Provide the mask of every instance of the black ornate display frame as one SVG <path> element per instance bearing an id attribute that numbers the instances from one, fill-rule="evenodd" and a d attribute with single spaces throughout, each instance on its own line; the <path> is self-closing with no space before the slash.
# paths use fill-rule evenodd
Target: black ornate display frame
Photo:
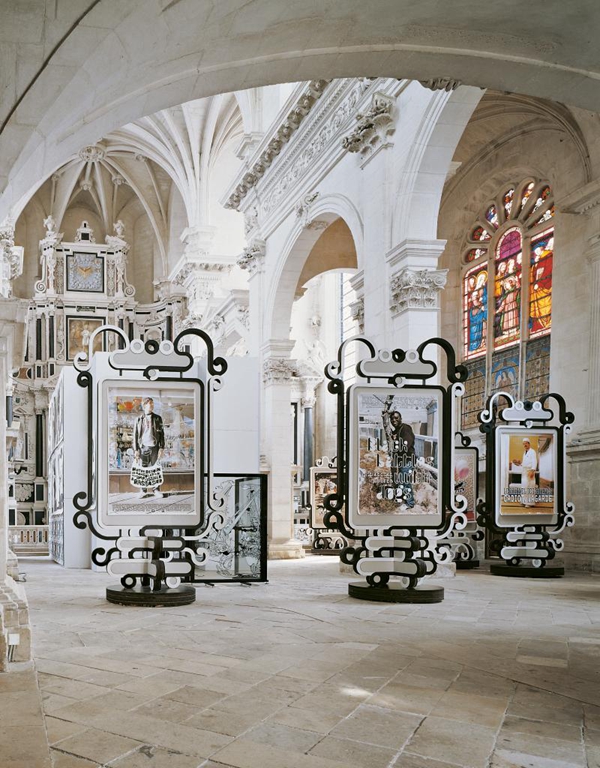
<path id="1" fill-rule="evenodd" d="M 564 542 L 557 536 L 565 529 L 574 525 L 574 506 L 566 497 L 566 438 L 574 421 L 574 414 L 567 409 L 565 400 L 560 394 L 550 393 L 541 397 L 539 401 L 515 401 L 509 393 L 498 392 L 487 399 L 486 408 L 479 414 L 480 430 L 486 437 L 486 501 L 481 500 L 478 505 L 477 523 L 498 537 L 492 546 L 507 565 L 491 566 L 492 573 L 515 576 L 560 576 L 564 571 L 563 566 L 548 567 L 558 552 L 564 549 Z M 524 432 L 542 427 L 554 430 L 557 439 L 556 452 L 556 484 L 554 490 L 557 520 L 551 523 L 537 523 L 533 520 L 500 527 L 496 521 L 498 458 L 496 450 L 496 432 L 501 426 Z M 522 566 L 522 560 L 531 560 L 531 567 Z M 548 407 L 552 400 L 555 404 L 554 408 Z"/>
<path id="2" fill-rule="evenodd" d="M 326 496 L 324 522 L 328 527 L 338 529 L 345 538 L 353 542 L 340 553 L 342 562 L 353 567 L 355 572 L 365 577 L 367 589 L 358 594 L 355 589 L 353 596 L 376 600 L 423 602 L 437 602 L 443 598 L 443 588 L 438 588 L 436 597 L 423 595 L 416 588 L 422 576 L 434 574 L 439 562 L 451 562 L 452 555 L 448 548 L 437 548 L 437 542 L 455 528 L 465 528 L 467 520 L 463 512 L 467 500 L 454 494 L 454 433 L 456 429 L 456 398 L 463 394 L 468 372 L 465 366 L 457 363 L 454 347 L 444 338 L 429 338 L 415 350 L 378 350 L 369 339 L 358 336 L 344 341 L 338 351 L 337 359 L 326 366 L 325 375 L 329 381 L 328 391 L 337 397 L 337 493 Z M 443 518 L 442 525 L 428 531 L 425 525 L 395 525 L 359 532 L 350 526 L 346 505 L 349 493 L 349 406 L 344 367 L 345 355 L 350 344 L 354 344 L 369 355 L 355 365 L 356 380 L 388 387 L 400 394 L 405 383 L 414 389 L 431 387 L 437 374 L 442 372 L 449 383 L 446 387 L 435 384 L 442 392 L 443 406 L 443 422 L 440 426 L 440 447 L 443 454 L 441 487 Z M 440 371 L 437 361 L 426 355 L 433 350 L 444 353 L 446 360 L 445 370 Z M 401 580 L 389 592 L 385 592 L 393 575 Z M 360 565 L 368 561 L 369 573 Z"/>

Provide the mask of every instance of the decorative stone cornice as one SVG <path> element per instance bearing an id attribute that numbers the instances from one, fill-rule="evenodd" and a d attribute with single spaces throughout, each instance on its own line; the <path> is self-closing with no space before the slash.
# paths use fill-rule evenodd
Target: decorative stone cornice
<path id="1" fill-rule="evenodd" d="M 440 239 L 431 240 L 419 239 L 405 239 L 389 251 L 386 255 L 386 260 L 392 272 L 396 272 L 399 268 L 408 267 L 415 269 L 423 268 L 432 269 L 437 268 L 439 258 L 444 251 L 447 241 Z"/>
<path id="2" fill-rule="evenodd" d="M 83 148 L 78 152 L 79 159 L 85 162 L 98 162 L 104 159 L 106 154 L 105 148 L 98 144 L 90 145 Z"/>
<path id="3" fill-rule="evenodd" d="M 251 241 L 249 245 L 245 247 L 242 253 L 238 258 L 236 263 L 241 269 L 246 270 L 252 275 L 262 269 L 266 253 L 266 242 L 258 238 Z"/>
<path id="4" fill-rule="evenodd" d="M 390 288 L 390 308 L 393 315 L 398 315 L 405 311 L 413 309 L 439 309 L 439 293 L 445 287 L 448 270 L 416 270 L 409 268 L 404 268 L 392 277 Z"/>
<path id="5" fill-rule="evenodd" d="M 262 370 L 263 381 L 266 385 L 273 384 L 277 384 L 290 383 L 293 378 L 298 378 L 299 374 L 297 361 L 287 358 L 269 357 L 264 360 Z"/>
<path id="6" fill-rule="evenodd" d="M 395 133 L 395 121 L 393 115 L 394 99 L 382 93 L 378 92 L 373 95 L 370 108 L 363 114 L 359 113 L 355 116 L 358 124 L 352 132 L 342 140 L 342 147 L 352 153 L 358 153 L 365 160 L 378 150 L 391 145 L 389 138 Z"/>
<path id="7" fill-rule="evenodd" d="M 314 104 L 321 96 L 325 87 L 330 81 L 326 80 L 312 80 L 308 85 L 286 117 L 279 126 L 275 134 L 269 141 L 267 145 L 236 187 L 225 203 L 226 208 L 238 209 L 242 201 L 250 189 L 255 186 L 258 181 L 263 175 L 299 126 Z"/>
<path id="8" fill-rule="evenodd" d="M 422 86 L 430 90 L 436 91 L 441 90 L 448 92 L 454 91 L 457 88 L 462 85 L 462 81 L 456 79 L 444 78 L 436 78 L 434 79 L 419 81 Z"/>
<path id="9" fill-rule="evenodd" d="M 588 214 L 600 204 L 600 180 L 595 180 L 579 188 L 557 201 L 556 206 L 561 213 L 580 214 L 578 215 Z"/>

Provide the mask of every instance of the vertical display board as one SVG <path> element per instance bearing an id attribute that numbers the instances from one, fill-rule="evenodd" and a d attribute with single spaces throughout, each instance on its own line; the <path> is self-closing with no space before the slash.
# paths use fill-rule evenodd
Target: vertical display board
<path id="1" fill-rule="evenodd" d="M 450 547 L 457 569 L 471 569 L 479 567 L 474 542 L 482 541 L 484 537 L 483 531 L 479 529 L 476 521 L 479 492 L 479 450 L 471 444 L 471 439 L 458 431 L 455 436 L 458 442 L 455 452 L 456 459 L 454 467 L 454 485 L 455 493 L 464 496 L 467 501 L 465 512 L 467 519 L 467 526 L 462 530 L 452 530 L 439 546 Z"/>
<path id="2" fill-rule="evenodd" d="M 564 567 L 553 563 L 556 553 L 565 547 L 558 534 L 574 524 L 574 505 L 566 499 L 566 437 L 574 420 L 573 414 L 567 411 L 564 399 L 559 394 L 550 394 L 534 402 L 515 402 L 509 393 L 499 392 L 490 397 L 484 410 L 479 417 L 481 430 L 486 436 L 486 502 L 478 505 L 478 522 L 492 532 L 501 535 L 496 546 L 505 563 L 491 565 L 491 573 L 498 575 L 536 577 L 555 577 L 564 575 Z M 554 401 L 555 411 L 547 405 Z"/>
<path id="3" fill-rule="evenodd" d="M 354 597 L 379 601 L 438 602 L 443 599 L 443 588 L 431 585 L 417 587 L 420 578 L 435 573 L 438 563 L 452 561 L 450 547 L 439 547 L 439 542 L 455 530 L 467 527 L 467 499 L 455 490 L 454 477 L 457 458 L 454 443 L 457 398 L 463 394 L 467 371 L 464 366 L 456 365 L 454 349 L 446 340 L 437 338 L 426 341 L 416 350 L 378 350 L 367 338 L 355 337 L 341 344 L 337 359 L 325 367 L 329 391 L 337 396 L 338 432 L 337 490 L 324 498 L 324 525 L 338 529 L 346 538 L 355 540 L 340 553 L 342 561 L 352 566 L 367 581 L 349 585 L 349 594 Z M 349 343 L 365 347 L 368 355 L 355 366 L 357 383 L 346 389 L 344 362 Z M 445 386 L 433 382 L 439 372 L 436 356 L 441 352 L 446 356 Z"/>
<path id="4" fill-rule="evenodd" d="M 317 554 L 324 554 L 339 555 L 339 551 L 347 545 L 346 540 L 336 531 L 326 527 L 324 521 L 325 510 L 324 502 L 325 496 L 337 492 L 337 479 L 336 460 L 325 456 L 317 460 L 315 466 L 310 468 L 310 500 L 309 504 L 312 545 L 312 553 Z"/>
<path id="5" fill-rule="evenodd" d="M 195 328 L 181 332 L 174 342 L 129 340 L 119 327 L 105 326 L 91 332 L 88 354 L 79 354 L 75 360 L 79 386 L 88 392 L 88 459 L 87 488 L 74 496 L 76 527 L 89 527 L 96 538 L 106 543 L 92 551 L 92 561 L 120 579 L 120 585 L 106 589 L 109 602 L 148 605 L 180 605 L 195 601 L 194 582 L 266 580 L 266 478 L 250 474 L 216 474 L 213 470 L 213 435 L 220 432 L 213 418 L 213 399 L 229 366 L 223 358 L 214 357 L 212 341 L 205 332 Z M 114 333 L 119 337 L 121 348 L 109 354 L 93 354 L 97 334 Z M 208 355 L 202 359 L 194 359 L 182 342 L 185 337 L 194 337 L 204 343 Z"/>

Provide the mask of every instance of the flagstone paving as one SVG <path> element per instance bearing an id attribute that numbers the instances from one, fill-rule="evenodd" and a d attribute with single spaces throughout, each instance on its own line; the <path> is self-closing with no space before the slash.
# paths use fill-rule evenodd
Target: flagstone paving
<path id="1" fill-rule="evenodd" d="M 442 604 L 420 606 L 358 602 L 347 597 L 347 576 L 339 573 L 336 559 L 312 557 L 301 561 L 270 562 L 269 585 L 199 587 L 195 605 L 170 609 L 118 607 L 105 602 L 103 589 L 115 579 L 92 571 L 66 570 L 46 562 L 25 562 L 37 673 L 54 768 L 350 768 L 600 768 L 600 579 L 574 574 L 559 581 L 513 580 L 470 571 L 443 582 L 447 594 Z M 8 724 L 24 749 L 22 768 L 28 768 L 27 710 L 35 694 L 26 691 L 8 704 L 20 724 Z M 6 729 L 0 728 L 0 766 L 8 752 Z M 10 768 L 18 768 L 13 737 L 10 748 Z M 1 677 L 2 713 L 7 701 Z"/>

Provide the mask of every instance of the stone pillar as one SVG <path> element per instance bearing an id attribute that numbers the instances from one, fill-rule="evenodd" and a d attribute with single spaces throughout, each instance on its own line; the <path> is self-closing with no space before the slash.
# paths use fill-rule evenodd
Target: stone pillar
<path id="1" fill-rule="evenodd" d="M 248 273 L 249 305 L 248 325 L 249 331 L 248 346 L 249 355 L 258 356 L 260 352 L 261 330 L 263 323 L 264 289 L 264 267 L 266 251 L 265 241 L 258 237 L 250 241 L 249 245 L 245 247 L 242 253 L 237 260 L 237 264 L 240 268 Z"/>
<path id="2" fill-rule="evenodd" d="M 413 349 L 428 338 L 440 336 L 440 292 L 445 287 L 448 270 L 437 270 L 438 260 L 445 247 L 446 241 L 440 240 L 406 240 L 388 252 L 386 259 L 389 271 L 389 289 L 388 304 L 392 318 L 390 332 L 386 346 Z"/>
<path id="3" fill-rule="evenodd" d="M 264 345 L 262 350 L 263 364 L 263 445 L 262 450 L 265 465 L 269 472 L 268 539 L 268 554 L 271 559 L 289 559 L 300 558 L 304 556 L 301 542 L 293 540 L 293 507 L 291 473 L 293 456 L 292 449 L 292 428 L 290 407 L 292 378 L 298 374 L 295 362 L 289 356 L 296 342 L 288 340 L 271 340 Z"/>

